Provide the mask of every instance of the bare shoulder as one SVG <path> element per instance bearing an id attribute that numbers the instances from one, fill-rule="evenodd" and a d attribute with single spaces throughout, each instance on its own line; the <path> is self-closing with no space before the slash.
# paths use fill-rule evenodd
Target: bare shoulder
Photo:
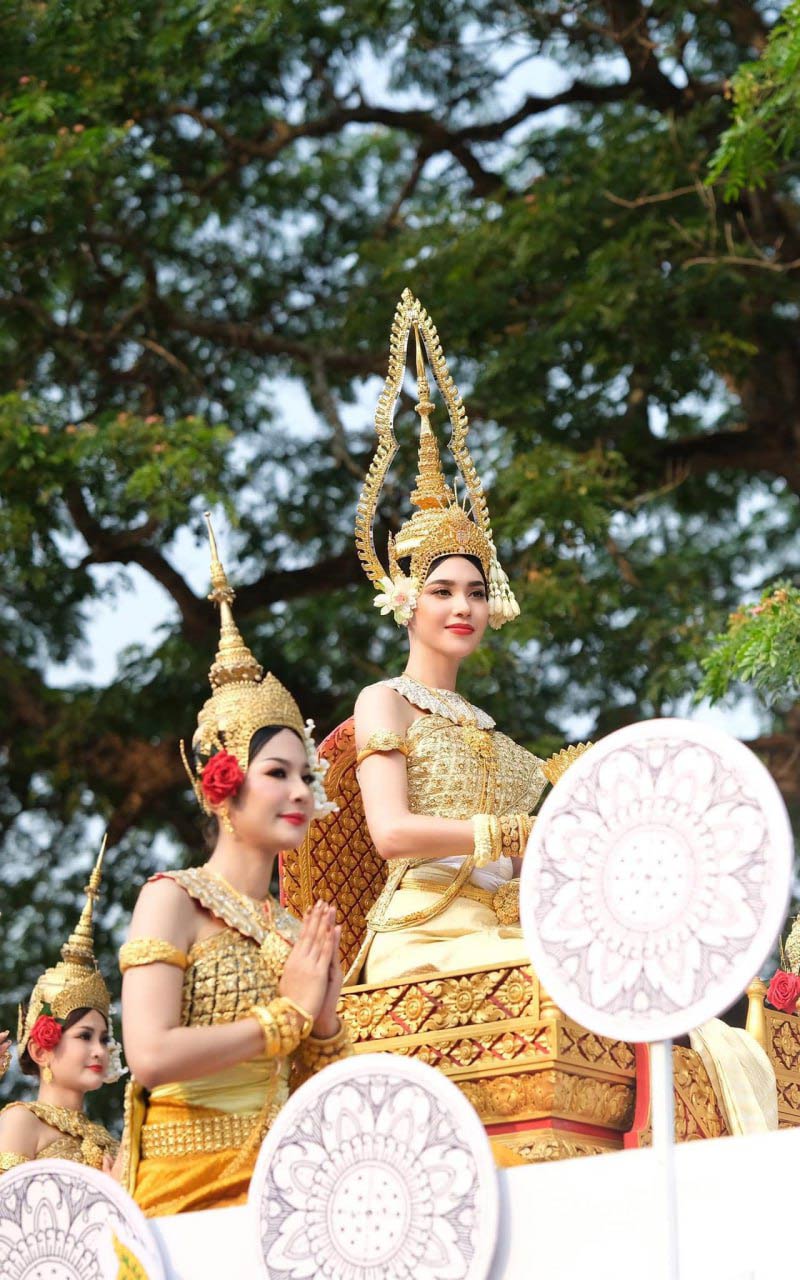
<path id="1" fill-rule="evenodd" d="M 0 1111 L 0 1150 L 9 1151 L 15 1154 L 32 1157 L 36 1154 L 43 1124 L 24 1104 L 12 1104 Z"/>
<path id="2" fill-rule="evenodd" d="M 142 887 L 134 909 L 128 934 L 128 940 L 144 937 L 156 937 L 169 942 L 183 950 L 188 950 L 197 930 L 197 909 L 192 899 L 178 883 L 167 875 L 149 881 Z"/>
<path id="3" fill-rule="evenodd" d="M 356 701 L 354 711 L 356 742 L 359 747 L 363 746 L 371 734 L 379 730 L 390 730 L 403 737 L 414 718 L 414 713 L 407 701 L 396 691 L 381 683 L 377 683 L 363 688 Z"/>

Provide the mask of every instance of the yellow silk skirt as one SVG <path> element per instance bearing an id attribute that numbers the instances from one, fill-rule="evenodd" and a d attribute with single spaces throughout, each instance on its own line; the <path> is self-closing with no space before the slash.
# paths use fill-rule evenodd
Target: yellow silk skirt
<path id="1" fill-rule="evenodd" d="M 153 1217 L 244 1204 L 261 1143 L 288 1093 L 288 1065 L 260 1059 L 199 1080 L 157 1087 L 146 1098 L 139 1091 L 126 1106 L 126 1138 L 135 1154 L 130 1166 L 128 1189 L 146 1216 Z"/>
<path id="2" fill-rule="evenodd" d="M 362 981 L 370 983 L 389 981 L 416 973 L 458 971 L 486 964 L 528 963 L 528 957 L 519 925 L 500 924 L 490 903 L 459 895 L 443 911 L 424 923 L 413 924 L 394 932 L 377 933 L 371 944 Z M 406 888 L 401 884 L 392 897 L 387 921 L 428 909 L 441 898 L 438 893 L 416 888 Z M 431 874 L 426 866 L 425 875 Z"/>

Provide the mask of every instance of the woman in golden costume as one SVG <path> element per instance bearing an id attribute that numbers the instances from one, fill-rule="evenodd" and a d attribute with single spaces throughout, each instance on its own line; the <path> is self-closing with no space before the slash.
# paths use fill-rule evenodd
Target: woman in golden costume
<path id="1" fill-rule="evenodd" d="M 547 780 L 540 760 L 497 730 L 491 716 L 471 704 L 455 689 L 461 664 L 479 645 L 487 626 L 498 628 L 520 612 L 498 561 L 483 490 L 466 445 L 467 417 L 444 360 L 436 329 L 419 302 L 405 290 L 393 324 L 389 374 L 375 415 L 379 444 L 362 492 L 356 522 L 356 542 L 362 565 L 379 593 L 374 603 L 408 629 L 409 653 L 403 675 L 364 688 L 354 708 L 358 774 L 369 831 L 379 854 L 391 863 L 387 884 L 368 916 L 365 981 L 385 981 L 413 972 L 460 970 L 484 963 L 511 963 L 527 958 L 519 924 L 517 871 L 532 824 L 532 814 Z M 374 548 L 373 527 L 380 490 L 397 447 L 393 429 L 394 410 L 405 372 L 407 341 L 414 330 L 421 427 L 418 478 L 411 500 L 417 510 L 389 542 L 389 571 L 384 570 Z M 452 430 L 450 446 L 468 494 L 468 510 L 445 482 L 430 419 L 432 408 L 424 352 L 448 407 Z"/>
<path id="2" fill-rule="evenodd" d="M 195 771 L 184 761 L 198 799 L 213 825 L 213 851 L 204 866 L 155 876 L 142 889 L 120 957 L 123 980 L 124 1037 L 134 1081 L 129 1085 L 123 1146 L 123 1182 L 147 1215 L 154 1216 L 244 1203 L 262 1139 L 291 1089 L 314 1071 L 350 1053 L 349 1040 L 335 1013 L 341 981 L 334 910 L 318 902 L 301 924 L 270 897 L 269 888 L 277 853 L 302 841 L 312 816 L 328 809 L 310 729 L 288 691 L 256 662 L 236 628 L 231 609 L 234 596 L 219 560 L 210 523 L 212 596 L 221 613 L 221 638 L 210 676 L 212 694 L 200 712 L 193 744 Z"/>
<path id="3" fill-rule="evenodd" d="M 0 1173 L 34 1159 L 58 1157 L 111 1172 L 119 1143 L 101 1125 L 90 1121 L 84 1111 L 85 1095 L 120 1077 L 121 1070 L 110 1026 L 110 994 L 95 963 L 93 948 L 93 905 L 98 893 L 103 855 L 102 851 L 86 888 L 87 900 L 77 927 L 62 949 L 62 960 L 38 979 L 26 1009 L 20 1009 L 18 1052 L 22 1072 L 40 1079 L 37 1102 L 11 1102 L 0 1113 Z M 8 1066 L 8 1052 L 1 1043 L 3 1070 Z"/>

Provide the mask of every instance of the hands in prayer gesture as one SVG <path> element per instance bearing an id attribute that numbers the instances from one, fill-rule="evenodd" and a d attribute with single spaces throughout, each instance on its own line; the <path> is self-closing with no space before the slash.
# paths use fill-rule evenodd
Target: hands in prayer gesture
<path id="1" fill-rule="evenodd" d="M 330 1037 L 337 1032 L 339 1026 L 336 1009 L 343 978 L 338 952 L 341 930 L 336 924 L 336 909 L 318 900 L 303 919 L 300 934 L 285 964 L 279 987 L 279 993 L 294 1000 L 314 1018 L 313 1034 L 322 1038 Z"/>

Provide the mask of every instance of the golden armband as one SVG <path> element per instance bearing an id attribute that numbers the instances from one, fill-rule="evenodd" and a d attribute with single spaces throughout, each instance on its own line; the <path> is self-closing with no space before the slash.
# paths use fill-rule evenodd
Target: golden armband
<path id="1" fill-rule="evenodd" d="M 403 738 L 391 731 L 375 731 L 368 739 L 364 747 L 356 755 L 356 768 L 367 758 L 372 755 L 397 751 L 407 757 L 409 748 Z"/>
<path id="2" fill-rule="evenodd" d="M 495 815 L 483 814 L 473 815 L 472 821 L 474 833 L 474 864 L 476 868 L 480 868 L 502 856 L 501 833 L 500 821 Z"/>
<path id="3" fill-rule="evenodd" d="M 266 1006 L 256 1005 L 251 1007 L 248 1016 L 255 1018 L 258 1022 L 264 1035 L 265 1043 L 264 1053 L 267 1058 L 286 1057 L 294 1051 L 304 1038 L 308 1037 L 313 1023 L 313 1017 L 287 997 L 276 997 Z"/>
<path id="4" fill-rule="evenodd" d="M 189 964 L 188 956 L 182 951 L 166 940 L 148 937 L 142 937 L 127 942 L 119 949 L 119 965 L 122 975 L 129 969 L 157 963 L 165 963 L 185 971 Z"/>
<path id="5" fill-rule="evenodd" d="M 28 1162 L 28 1158 L 13 1152 L 6 1152 L 0 1151 L 0 1174 L 25 1163 Z"/>

